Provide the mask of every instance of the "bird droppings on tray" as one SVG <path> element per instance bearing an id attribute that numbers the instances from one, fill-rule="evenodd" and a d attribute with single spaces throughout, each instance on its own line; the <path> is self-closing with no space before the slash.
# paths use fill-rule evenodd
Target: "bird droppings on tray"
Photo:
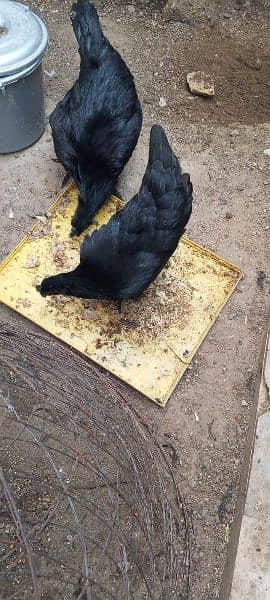
<path id="1" fill-rule="evenodd" d="M 40 264 L 40 263 L 39 259 L 35 256 L 27 256 L 27 258 L 24 266 L 28 269 L 31 268 L 35 268 L 39 266 Z"/>
<path id="2" fill-rule="evenodd" d="M 26 308 L 29 307 L 31 307 L 31 303 L 27 298 L 23 298 L 19 297 L 16 301 L 16 305 L 17 307 L 22 306 Z"/>
<path id="3" fill-rule="evenodd" d="M 62 296 L 41 297 L 35 288 L 46 275 L 74 269 L 79 261 L 79 249 L 83 236 L 106 222 L 123 203 L 114 197 L 104 204 L 96 216 L 95 221 L 81 237 L 69 238 L 71 218 L 77 204 L 77 191 L 75 185 L 71 185 L 53 205 L 47 214 L 47 222 L 36 220 L 31 232 L 22 240 L 0 267 L 0 300 L 21 314 L 108 370 L 158 404 L 164 407 L 176 385 L 189 365 L 196 351 L 236 286 L 241 276 L 239 269 L 205 249 L 183 237 L 176 251 L 158 277 L 140 298 L 123 301 L 121 314 L 114 302 L 81 299 Z"/>

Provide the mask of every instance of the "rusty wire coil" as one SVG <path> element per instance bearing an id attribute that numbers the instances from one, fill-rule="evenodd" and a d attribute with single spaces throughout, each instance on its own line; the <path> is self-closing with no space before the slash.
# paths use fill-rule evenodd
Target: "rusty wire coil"
<path id="1" fill-rule="evenodd" d="M 47 600 L 92 599 L 134 600 L 175 598 L 186 600 L 189 596 L 189 554 L 188 523 L 185 507 L 171 469 L 158 442 L 115 383 L 76 354 L 46 335 L 26 332 L 23 328 L 0 323 L 0 411 L 1 427 L 0 448 L 1 458 L 0 481 L 0 588 L 5 599 L 43 598 Z"/>

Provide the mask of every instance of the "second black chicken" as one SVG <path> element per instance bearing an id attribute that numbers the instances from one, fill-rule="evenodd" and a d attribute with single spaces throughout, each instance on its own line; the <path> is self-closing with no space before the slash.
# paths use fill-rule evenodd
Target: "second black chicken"
<path id="1" fill-rule="evenodd" d="M 119 54 L 111 45 L 103 34 L 95 7 L 86 0 L 79 0 L 73 5 L 72 24 L 79 46 L 81 61 L 79 78 L 65 96 L 57 105 L 50 117 L 55 153 L 67 172 L 67 176 L 72 176 L 79 187 L 78 206 L 72 220 L 71 235 L 78 235 L 90 224 L 95 214 L 104 201 L 113 193 L 119 176 L 130 157 L 137 143 L 142 124 L 142 113 L 133 78 L 127 66 Z"/>
<path id="2" fill-rule="evenodd" d="M 80 255 L 80 264 L 71 272 L 45 278 L 37 288 L 43 296 L 60 294 L 82 298 L 116 300 L 120 309 L 122 300 L 138 297 L 157 276 L 176 248 L 192 212 L 193 188 L 188 174 L 183 174 L 180 165 L 169 144 L 165 133 L 161 126 L 153 125 L 150 136 L 149 160 L 139 193 L 111 218 L 108 223 L 85 238 L 81 246 Z"/>

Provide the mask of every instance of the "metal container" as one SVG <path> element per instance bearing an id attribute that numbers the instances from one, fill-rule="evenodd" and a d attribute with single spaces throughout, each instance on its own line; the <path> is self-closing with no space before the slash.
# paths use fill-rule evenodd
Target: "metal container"
<path id="1" fill-rule="evenodd" d="M 47 30 L 43 22 L 25 6 L 12 0 L 0 0 L 0 153 L 4 154 L 21 150 L 33 144 L 43 133 L 45 126 L 44 102 L 42 68 L 42 61 L 48 42 Z"/>

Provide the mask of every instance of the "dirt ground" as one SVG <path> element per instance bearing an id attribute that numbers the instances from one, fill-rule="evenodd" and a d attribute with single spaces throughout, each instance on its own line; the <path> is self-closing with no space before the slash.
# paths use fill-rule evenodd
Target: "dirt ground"
<path id="1" fill-rule="evenodd" d="M 125 389 L 141 414 L 164 445 L 172 444 L 176 454 L 173 467 L 188 507 L 193 527 L 191 555 L 191 600 L 213 600 L 218 597 L 228 541 L 236 503 L 257 368 L 257 359 L 261 345 L 269 304 L 269 210 L 270 158 L 263 155 L 264 150 L 270 147 L 269 96 L 270 63 L 269 13 L 250 2 L 186 1 L 174 3 L 175 8 L 165 11 L 162 2 L 97 2 L 106 35 L 122 54 L 134 74 L 144 113 L 144 122 L 139 144 L 121 178 L 120 190 L 128 200 L 137 189 L 146 164 L 149 129 L 153 122 L 160 122 L 166 129 L 169 138 L 185 169 L 189 171 L 194 185 L 195 199 L 193 215 L 187 230 L 188 236 L 241 267 L 244 275 L 238 288 L 218 319 L 165 409 L 160 409 L 131 390 Z M 55 156 L 48 127 L 43 137 L 34 147 L 15 155 L 0 157 L 1 215 L 1 258 L 5 257 L 33 222 L 33 216 L 44 213 L 59 192 L 63 173 L 62 168 L 50 159 Z M 44 74 L 47 114 L 75 79 L 79 63 L 77 50 L 68 16 L 71 2 L 62 0 L 32 0 L 27 3 L 48 23 L 50 42 L 44 65 L 49 76 Z M 204 70 L 214 77 L 216 94 L 213 100 L 192 96 L 186 86 L 186 74 L 192 70 Z M 20 318 L 1 306 L 2 318 L 19 324 Z M 159 98 L 166 98 L 166 107 L 159 107 Z M 10 208 L 15 218 L 10 218 Z"/>

